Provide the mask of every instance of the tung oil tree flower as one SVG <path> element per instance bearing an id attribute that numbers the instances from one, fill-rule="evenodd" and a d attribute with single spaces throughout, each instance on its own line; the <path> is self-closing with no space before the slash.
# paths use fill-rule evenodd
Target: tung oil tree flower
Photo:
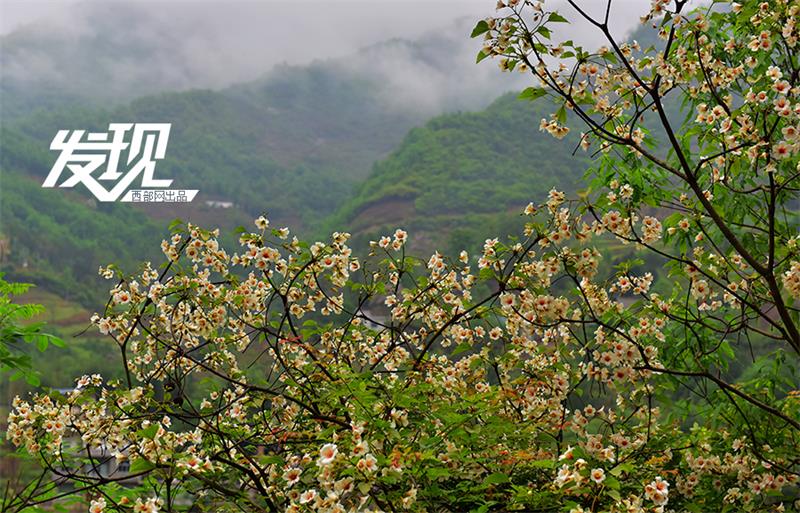
<path id="1" fill-rule="evenodd" d="M 558 137 L 566 136 L 570 114 L 586 126 L 581 145 L 599 157 L 591 187 L 574 199 L 557 190 L 525 209 L 526 229 L 514 238 L 488 238 L 478 255 L 414 257 L 405 253 L 410 235 L 401 229 L 374 242 L 368 255 L 356 256 L 348 245 L 349 233 L 333 233 L 329 241 L 307 244 L 260 217 L 235 250 L 220 247 L 217 232 L 181 224 L 162 246 L 166 262 L 127 276 L 111 267 L 101 272 L 115 281 L 108 307 L 93 320 L 120 355 L 126 377 L 116 382 L 85 375 L 67 396 L 41 394 L 15 400 L 7 435 L 16 446 L 37 458 L 52 479 L 33 484 L 4 505 L 9 512 L 74 497 L 88 497 L 86 507 L 95 512 L 215 511 L 326 512 L 472 511 L 657 512 L 797 510 L 800 430 L 797 366 L 800 344 L 798 337 L 797 114 L 796 2 L 772 2 L 683 13 L 684 2 L 655 1 L 645 19 L 663 39 L 651 50 L 611 39 L 608 19 L 589 20 L 610 42 L 595 54 L 567 42 L 552 42 L 550 24 L 566 21 L 539 2 L 499 2 L 497 17 L 481 21 L 473 33 L 487 38 L 479 57 L 496 56 L 504 69 L 532 72 L 542 84 L 522 95 L 558 97 L 562 107 L 540 127 Z M 624 242 L 644 257 L 616 264 L 609 248 Z M 681 123 L 679 106 L 691 117 Z"/>
<path id="2" fill-rule="evenodd" d="M 697 398 L 686 420 L 708 417 L 727 424 L 750 442 L 754 455 L 766 465 L 781 464 L 786 471 L 796 472 L 800 457 L 797 362 L 800 355 L 798 249 L 798 162 L 800 115 L 797 45 L 800 2 L 784 0 L 739 3 L 716 1 L 687 14 L 687 1 L 654 0 L 642 23 L 653 28 L 656 43 L 645 47 L 636 41 L 620 42 L 613 38 L 612 1 L 603 2 L 600 16 L 592 16 L 585 3 L 567 0 L 573 14 L 605 38 L 607 43 L 595 52 L 553 37 L 553 25 L 568 21 L 538 1 L 499 1 L 496 16 L 479 22 L 472 34 L 486 40 L 478 58 L 495 57 L 503 70 L 531 73 L 539 83 L 520 94 L 525 98 L 552 97 L 559 109 L 539 127 L 560 139 L 574 126 L 581 125 L 580 146 L 598 159 L 589 190 L 573 207 L 595 234 L 602 229 L 658 258 L 665 286 L 656 291 L 627 275 L 634 270 L 626 266 L 608 292 L 631 294 L 637 301 L 618 316 L 604 320 L 604 312 L 589 312 L 612 335 L 641 347 L 641 329 L 650 322 L 643 314 L 659 315 L 663 324 L 658 364 L 646 357 L 635 369 L 671 377 L 674 386 Z M 593 285 L 583 286 L 576 276 L 575 283 L 591 305 Z M 563 236 L 557 233 L 547 237 L 558 246 Z"/>

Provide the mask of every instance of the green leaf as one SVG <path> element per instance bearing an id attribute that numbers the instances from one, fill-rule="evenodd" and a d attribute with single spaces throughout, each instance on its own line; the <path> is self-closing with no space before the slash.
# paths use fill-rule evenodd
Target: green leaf
<path id="1" fill-rule="evenodd" d="M 496 472 L 487 476 L 484 480 L 484 484 L 498 484 L 510 482 L 509 477 L 505 474 L 500 472 Z"/>
<path id="2" fill-rule="evenodd" d="M 733 349 L 727 341 L 723 341 L 720 345 L 719 348 L 723 355 L 732 360 L 735 358 L 735 353 Z"/>
<path id="3" fill-rule="evenodd" d="M 518 98 L 524 100 L 534 100 L 543 96 L 547 94 L 546 90 L 542 88 L 532 87 L 528 87 L 519 94 Z"/>
<path id="4" fill-rule="evenodd" d="M 482 51 L 479 51 L 477 55 L 476 62 L 476 63 L 480 63 L 483 60 L 488 57 L 488 56 L 489 55 Z"/>
<path id="5" fill-rule="evenodd" d="M 485 20 L 482 20 L 477 23 L 472 32 L 471 35 L 472 38 L 476 37 L 488 31 L 489 27 Z"/>
<path id="6" fill-rule="evenodd" d="M 569 23 L 569 21 L 565 18 L 559 14 L 555 12 L 553 12 L 549 14 L 548 22 L 559 23 Z"/>
<path id="7" fill-rule="evenodd" d="M 285 463 L 283 458 L 277 455 L 271 455 L 263 458 L 261 461 L 263 464 L 268 465 L 273 464 L 278 465 L 282 465 Z"/>
<path id="8" fill-rule="evenodd" d="M 472 347 L 471 345 L 465 342 L 463 342 L 454 348 L 451 354 L 453 356 L 455 356 L 471 349 Z"/>
<path id="9" fill-rule="evenodd" d="M 177 228 L 185 224 L 185 222 L 179 218 L 176 218 L 170 223 L 168 228 L 170 232 L 174 231 Z"/>
<path id="10" fill-rule="evenodd" d="M 612 490 L 619 490 L 620 488 L 620 483 L 616 478 L 609 476 L 607 476 L 603 484 L 607 487 Z"/>
<path id="11" fill-rule="evenodd" d="M 41 385 L 41 382 L 39 376 L 34 373 L 33 373 L 27 372 L 29 373 L 25 373 L 25 380 L 30 386 L 37 387 Z"/>
<path id="12" fill-rule="evenodd" d="M 556 114 L 557 121 L 562 124 L 566 123 L 567 116 L 565 104 L 562 104 L 562 105 L 558 110 Z"/>
<path id="13" fill-rule="evenodd" d="M 138 431 L 136 434 L 144 438 L 153 439 L 158 431 L 158 424 L 152 424 L 146 428 Z"/>
<path id="14" fill-rule="evenodd" d="M 530 466 L 536 468 L 555 468 L 555 461 L 553 460 L 543 459 L 541 460 L 537 460 L 530 463 Z"/>
<path id="15" fill-rule="evenodd" d="M 440 478 L 449 477 L 450 473 L 448 469 L 439 467 L 435 467 L 427 469 L 426 473 L 427 477 L 434 480 Z"/>
<path id="16" fill-rule="evenodd" d="M 151 462 L 143 458 L 138 458 L 131 463 L 129 471 L 132 474 L 136 474 L 154 469 L 156 467 Z"/>
<path id="17" fill-rule="evenodd" d="M 479 278 L 483 280 L 488 280 L 493 278 L 494 276 L 494 272 L 492 268 L 490 267 L 485 267 L 480 270 L 478 274 Z"/>
<path id="18" fill-rule="evenodd" d="M 619 477 L 622 473 L 634 471 L 634 466 L 630 463 L 623 463 L 611 469 L 609 473 L 614 476 Z"/>

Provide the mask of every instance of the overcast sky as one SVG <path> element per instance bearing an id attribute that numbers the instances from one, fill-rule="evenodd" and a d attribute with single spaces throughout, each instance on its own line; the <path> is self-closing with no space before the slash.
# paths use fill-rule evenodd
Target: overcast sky
<path id="1" fill-rule="evenodd" d="M 204 88 L 219 89 L 264 77 L 279 64 L 303 65 L 315 60 L 327 61 L 340 70 L 350 70 L 379 82 L 386 100 L 400 109 L 415 108 L 426 115 L 455 110 L 482 108 L 503 92 L 528 86 L 531 78 L 518 74 L 501 74 L 493 62 L 474 64 L 482 41 L 469 39 L 469 32 L 477 21 L 495 13 L 495 0 L 219 0 L 0 0 L 0 79 L 23 91 L 47 84 L 69 94 L 79 94 L 103 101 L 122 101 L 157 92 Z M 591 49 L 605 43 L 598 31 L 587 23 L 562 0 L 547 0 L 546 9 L 558 11 L 574 23 L 553 25 L 555 40 L 571 39 Z M 650 0 L 612 0 L 611 31 L 620 40 L 638 25 L 639 17 L 649 8 Z M 585 10 L 602 17 L 606 2 L 602 0 L 579 0 Z M 393 38 L 415 41 L 416 45 L 383 45 L 375 51 L 358 51 Z"/>
<path id="2" fill-rule="evenodd" d="M 232 49 L 255 52 L 268 61 L 302 63 L 313 59 L 346 55 L 363 46 L 394 37 L 412 38 L 449 24 L 452 20 L 463 17 L 478 19 L 494 12 L 494 0 L 383 0 L 225 1 L 169 0 L 165 1 L 127 0 L 126 4 L 135 3 L 155 18 L 166 19 L 183 25 L 190 24 L 196 27 L 198 34 Z M 62 28 L 73 26 L 78 30 L 85 13 L 93 8 L 93 3 L 80 0 L 0 0 L 0 33 L 7 34 L 27 24 L 44 22 Z M 624 33 L 634 26 L 637 18 L 649 5 L 649 0 L 614 0 L 615 23 L 618 31 Z M 603 3 L 598 0 L 583 0 L 587 7 Z M 122 4 L 123 0 L 105 0 L 104 4 Z M 550 5 L 563 5 L 562 1 L 551 1 Z"/>

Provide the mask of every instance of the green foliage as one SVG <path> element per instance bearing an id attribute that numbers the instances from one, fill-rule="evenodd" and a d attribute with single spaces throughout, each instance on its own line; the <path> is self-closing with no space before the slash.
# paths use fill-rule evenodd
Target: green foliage
<path id="1" fill-rule="evenodd" d="M 20 173 L 3 170 L 3 199 L 0 209 L 3 233 L 8 239 L 10 253 L 4 267 L 9 276 L 19 280 L 31 281 L 66 298 L 94 307 L 102 303 L 101 282 L 97 276 L 98 267 L 116 261 L 123 267 L 135 269 L 138 264 L 137 253 L 151 258 L 158 255 L 153 246 L 161 240 L 162 228 L 130 207 L 122 204 L 95 204 L 83 201 L 74 193 L 56 189 L 43 189 L 39 183 Z"/>
<path id="2" fill-rule="evenodd" d="M 393 146 L 421 115 L 387 108 L 374 83 L 346 74 L 332 65 L 318 64 L 305 68 L 281 67 L 267 78 L 219 92 L 201 90 L 144 97 L 126 106 L 105 110 L 71 105 L 66 99 L 56 108 L 34 110 L 32 115 L 18 116 L 0 127 L 0 168 L 3 174 L 2 233 L 11 242 L 11 253 L 1 266 L 12 277 L 30 281 L 96 310 L 103 302 L 96 276 L 98 266 L 114 261 L 130 272 L 142 257 L 151 258 L 163 232 L 161 222 L 154 222 L 145 210 L 122 204 L 96 204 L 86 190 L 43 189 L 39 186 L 57 156 L 47 148 L 59 129 L 107 130 L 108 123 L 124 121 L 173 123 L 166 159 L 158 163 L 157 175 L 171 178 L 183 187 L 200 189 L 200 196 L 180 216 L 192 221 L 221 223 L 220 213 L 202 209 L 204 199 L 230 200 L 237 206 L 228 214 L 230 227 L 241 224 L 267 210 L 275 223 L 314 228 L 343 202 L 357 180 L 367 175 L 370 163 Z"/>
<path id="3" fill-rule="evenodd" d="M 43 323 L 39 322 L 31 322 L 32 318 L 43 312 L 43 307 L 38 304 L 21 304 L 14 301 L 14 297 L 25 293 L 29 288 L 31 284 L 9 282 L 4 279 L 4 275 L 0 272 L 0 374 L 11 373 L 10 380 L 24 378 L 31 386 L 37 386 L 40 382 L 38 372 L 31 366 L 31 357 L 25 351 L 24 344 L 32 345 L 40 352 L 45 351 L 51 344 L 60 347 L 64 345 L 62 340 L 41 330 Z"/>
<path id="4" fill-rule="evenodd" d="M 433 241 L 451 240 L 447 245 L 453 249 L 474 248 L 486 238 L 487 234 L 508 232 L 522 226 L 519 214 L 526 204 L 544 194 L 553 187 L 572 192 L 588 162 L 585 158 L 571 155 L 577 141 L 571 139 L 555 142 L 546 134 L 540 133 L 536 127 L 547 106 L 517 100 L 516 94 L 506 94 L 482 112 L 450 114 L 435 118 L 422 127 L 411 130 L 401 145 L 384 160 L 375 164 L 372 174 L 327 224 L 328 231 L 345 229 L 353 233 L 357 242 L 375 238 L 390 228 L 401 226 L 413 232 L 412 246 L 422 251 L 432 250 Z"/>

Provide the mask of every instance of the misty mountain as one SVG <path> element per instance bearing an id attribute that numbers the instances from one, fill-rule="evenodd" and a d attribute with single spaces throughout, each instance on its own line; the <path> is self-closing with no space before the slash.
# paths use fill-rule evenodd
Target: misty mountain
<path id="1" fill-rule="evenodd" d="M 74 290 L 104 290 L 95 277 L 97 267 L 115 260 L 132 266 L 136 256 L 149 255 L 158 244 L 170 219 L 179 218 L 230 232 L 235 226 L 249 224 L 255 216 L 266 212 L 277 225 L 286 225 L 307 235 L 319 229 L 325 219 L 347 199 L 355 186 L 368 176 L 373 162 L 384 157 L 399 143 L 410 128 L 425 121 L 427 106 L 402 108 L 378 81 L 332 62 L 318 62 L 308 66 L 280 66 L 262 79 L 220 90 L 195 90 L 154 94 L 111 108 L 91 107 L 56 98 L 53 106 L 0 124 L 0 171 L 3 175 L 2 234 L 10 240 L 11 253 L 1 267 L 17 278 L 43 284 L 62 295 L 75 295 Z M 106 130 L 109 123 L 126 121 L 173 123 L 166 158 L 158 163 L 157 177 L 173 178 L 175 187 L 200 189 L 197 199 L 190 204 L 150 205 L 97 204 L 82 186 L 70 190 L 39 187 L 58 155 L 48 149 L 53 136 L 61 129 Z M 416 45 L 395 41 L 369 50 L 371 56 L 391 51 L 415 57 Z M 98 232 L 86 220 L 91 218 L 105 226 L 117 226 L 120 218 L 126 228 L 103 232 L 102 245 L 97 243 Z M 209 207 L 205 201 L 229 201 L 235 206 L 225 209 Z M 76 298 L 89 303 L 97 300 L 96 294 Z M 132 219 L 140 219 L 141 229 L 132 230 Z M 94 284 L 90 287 L 74 287 L 80 281 Z M 419 66 L 434 66 L 436 61 L 423 61 Z M 8 200 L 6 192 L 15 194 L 17 201 Z M 48 241 L 58 237 L 58 245 Z M 44 272 L 61 268 L 59 273 Z"/>
<path id="2" fill-rule="evenodd" d="M 336 43 L 315 49 L 313 44 L 301 45 L 306 53 L 298 56 L 289 42 L 298 38 L 282 17 L 290 17 L 289 7 L 237 3 L 236 11 L 226 11 L 218 5 L 195 5 L 190 9 L 179 4 L 160 3 L 157 10 L 149 4 L 122 1 L 110 3 L 88 2 L 24 26 L 0 39 L 0 64 L 3 120 L 8 120 L 37 110 L 58 108 L 64 105 L 103 106 L 120 105 L 144 95 L 201 88 L 218 90 L 244 82 L 260 83 L 285 80 L 287 62 L 306 61 L 300 67 L 320 68 L 341 74 L 344 80 L 356 79 L 373 84 L 387 108 L 411 111 L 427 117 L 449 110 L 482 108 L 500 92 L 520 87 L 522 83 L 500 75 L 492 66 L 475 66 L 475 55 L 480 43 L 468 37 L 476 18 L 468 16 L 412 38 L 395 39 L 382 43 L 331 49 Z M 224 20 L 235 12 L 237 31 L 232 33 Z"/>
<path id="3" fill-rule="evenodd" d="M 527 203 L 544 201 L 551 187 L 573 193 L 590 164 L 589 160 L 579 149 L 577 155 L 573 155 L 578 139 L 577 135 L 558 140 L 538 129 L 539 120 L 549 115 L 555 107 L 546 100 L 531 102 L 517 99 L 517 94 L 507 94 L 498 99 L 483 111 L 442 115 L 409 132 L 397 149 L 385 159 L 376 163 L 370 176 L 330 220 L 327 229 L 352 232 L 357 245 L 377 239 L 399 227 L 409 230 L 411 246 L 416 253 L 438 250 L 453 253 L 465 248 L 476 249 L 486 238 L 511 234 L 522 227 L 521 213 Z"/>
<path id="4" fill-rule="evenodd" d="M 37 269 L 62 269 L 63 282 L 51 277 L 48 289 L 67 292 L 77 280 L 93 278 L 97 266 L 116 260 L 131 267 L 137 255 L 152 255 L 170 218 L 178 217 L 209 227 L 218 226 L 229 235 L 237 224 L 249 225 L 253 217 L 265 211 L 276 225 L 286 225 L 306 236 L 332 230 L 351 230 L 361 242 L 398 225 L 411 230 L 417 249 L 428 250 L 436 243 L 442 249 L 474 245 L 489 235 L 511 231 L 519 224 L 519 210 L 530 201 L 540 200 L 552 186 L 571 190 L 588 165 L 584 158 L 571 156 L 575 140 L 556 141 L 538 130 L 538 121 L 551 110 L 550 104 L 519 101 L 514 94 L 506 95 L 481 112 L 442 115 L 401 135 L 400 130 L 412 120 L 364 106 L 358 87 L 334 87 L 325 74 L 308 73 L 287 80 L 285 89 L 271 81 L 265 88 L 243 88 L 235 92 L 194 91 L 146 97 L 114 111 L 75 109 L 36 114 L 0 132 L 0 163 L 4 191 L 13 191 L 20 199 L 0 204 L 4 235 L 10 238 L 12 251 L 4 269 L 42 284 Z M 157 176 L 173 178 L 182 187 L 198 187 L 201 191 L 194 203 L 162 206 L 95 203 L 84 190 L 42 189 L 40 183 L 57 156 L 46 149 L 56 129 L 77 122 L 89 130 L 102 130 L 113 119 L 136 119 L 146 123 L 166 119 L 174 122 L 166 159 L 158 163 Z M 209 198 L 229 200 L 237 206 L 229 209 L 212 208 L 204 203 Z M 117 227 L 120 218 L 124 228 L 104 231 L 100 245 L 94 223 Z M 347 120 L 357 109 L 360 122 L 340 128 L 330 120 Z M 384 159 L 379 155 L 391 145 L 397 147 Z M 372 171 L 363 163 L 377 159 Z"/>
<path id="5" fill-rule="evenodd" d="M 63 269 L 47 287 L 64 293 L 108 261 L 133 263 L 136 255 L 151 255 L 169 221 L 176 217 L 229 231 L 263 213 L 306 236 L 332 229 L 353 231 L 363 238 L 400 223 L 418 232 L 420 241 L 442 241 L 443 246 L 473 243 L 488 233 L 508 231 L 520 207 L 555 186 L 570 186 L 585 164 L 570 157 L 571 148 L 536 131 L 543 108 L 505 97 L 479 113 L 454 112 L 481 109 L 506 89 L 528 84 L 529 76 L 500 74 L 493 64 L 474 64 L 476 42 L 467 37 L 474 19 L 466 18 L 412 40 L 395 38 L 365 46 L 356 54 L 297 65 L 279 64 L 259 77 L 234 85 L 224 85 L 242 76 L 241 58 L 251 73 L 262 66 L 255 56 L 268 54 L 262 47 L 236 55 L 204 17 L 194 17 L 174 5 L 166 7 L 186 16 L 166 16 L 130 3 L 90 4 L 55 23 L 26 26 L 2 39 L 2 123 L 0 127 L 0 167 L 5 191 L 16 191 L 24 201 L 4 201 L 2 234 L 10 240 L 12 250 L 2 267 L 32 281 L 43 282 L 38 269 Z M 41 189 L 39 185 L 57 157 L 47 148 L 59 129 L 105 130 L 110 122 L 172 122 L 167 158 L 158 164 L 157 175 L 174 179 L 174 186 L 201 190 L 194 203 L 179 205 L 108 205 L 95 203 L 85 190 Z M 102 233 L 104 244 L 83 244 L 100 236 L 84 220 L 90 218 L 116 228 Z M 213 200 L 233 203 L 223 210 L 205 203 Z M 77 221 L 63 221 L 72 203 Z M 426 120 L 445 111 L 450 113 L 425 124 Z M 62 234 L 59 246 L 47 241 Z M 29 226 L 39 226 L 37 231 L 22 233 Z M 130 228 L 136 218 L 143 229 Z M 196 89 L 199 84 L 219 89 Z"/>

